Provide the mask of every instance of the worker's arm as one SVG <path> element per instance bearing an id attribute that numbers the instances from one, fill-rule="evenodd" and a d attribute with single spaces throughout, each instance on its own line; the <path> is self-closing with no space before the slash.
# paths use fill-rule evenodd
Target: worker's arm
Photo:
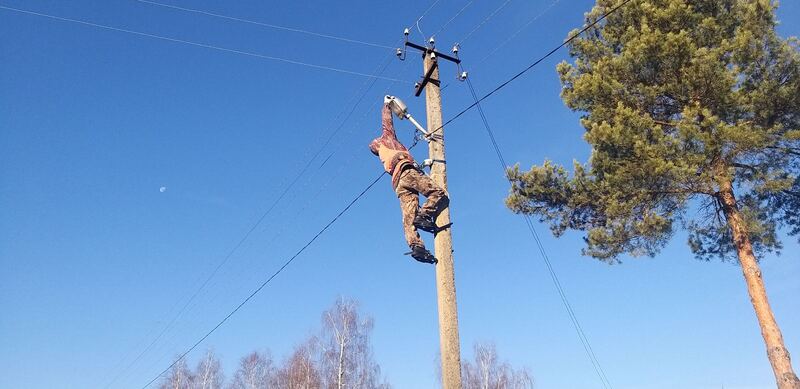
<path id="1" fill-rule="evenodd" d="M 382 130 L 385 136 L 387 134 L 396 140 L 396 134 L 394 129 L 393 124 L 392 112 L 388 104 L 384 104 L 382 111 Z"/>

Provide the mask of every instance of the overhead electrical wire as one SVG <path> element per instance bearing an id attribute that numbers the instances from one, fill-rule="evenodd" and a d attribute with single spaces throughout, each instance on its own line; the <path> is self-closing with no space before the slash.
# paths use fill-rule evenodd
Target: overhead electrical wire
<path id="1" fill-rule="evenodd" d="M 487 60 L 493 54 L 498 50 L 503 47 L 516 37 L 520 33 L 532 23 L 537 20 L 552 9 L 552 8 L 562 0 L 555 0 L 547 7 L 543 10 L 536 14 L 521 27 L 504 40 L 502 43 L 493 47 L 489 54 L 484 56 L 481 60 L 476 62 L 471 65 L 473 69 L 477 68 Z M 449 82 L 440 88 L 443 90 L 450 86 Z"/>
<path id="2" fill-rule="evenodd" d="M 507 165 L 498 145 L 495 137 L 481 108 L 480 103 L 524 74 L 587 31 L 633 0 L 623 0 L 623 1 L 580 30 L 556 47 L 510 78 L 493 89 L 479 99 L 472 86 L 471 81 L 467 80 L 475 102 L 471 104 L 449 119 L 436 129 L 429 131 L 429 135 L 436 133 L 474 107 L 478 108 L 485 126 L 504 172 Z M 529 216 L 523 215 L 527 225 L 538 248 L 566 310 L 592 365 L 605 388 L 611 388 L 611 385 L 594 352 L 565 294 L 542 243 Z"/>
<path id="3" fill-rule="evenodd" d="M 155 379 L 162 375 L 170 369 L 174 364 L 178 362 L 187 355 L 189 351 L 190 352 L 193 350 L 189 350 L 184 353 L 180 354 L 175 360 L 174 363 L 161 372 Z M 386 174 L 385 172 L 378 176 L 374 182 L 373 182 L 366 188 L 364 190 L 359 196 L 363 196 L 363 194 L 367 192 L 382 176 Z M 196 348 L 199 343 L 203 343 L 201 342 L 211 334 L 207 333 L 204 337 L 193 346 L 192 345 L 192 349 Z M 360 123 L 366 116 L 370 111 L 367 111 L 359 120 Z M 311 242 L 319 236 L 315 236 L 312 240 L 307 243 L 307 246 L 303 247 L 302 250 L 304 250 Z M 354 204 L 357 199 L 355 199 L 349 204 L 347 208 L 348 208 Z M 335 220 L 333 220 L 324 227 L 325 229 L 329 227 Z M 322 189 L 320 189 L 315 196 L 315 197 L 320 196 L 318 195 L 322 193 Z M 335 217 L 338 218 L 343 213 L 347 210 L 345 209 L 338 215 Z M 146 387 L 153 383 L 155 381 L 154 380 L 150 382 L 144 387 Z M 256 292 L 255 293 L 251 293 L 251 294 L 248 298 L 248 299 L 252 297 Z M 328 182 L 328 184 L 333 181 L 332 177 Z M 263 283 L 259 289 L 259 290 L 263 288 Z M 217 329 L 215 327 L 211 332 L 212 332 Z M 302 251 L 295 254 L 299 255 Z M 282 271 L 284 269 L 282 268 L 278 270 Z M 291 258 L 290 263 L 293 259 L 295 258 Z M 276 274 L 277 276 L 277 273 L 273 275 L 273 278 Z M 271 281 L 272 280 L 267 280 L 267 282 Z M 342 170 L 344 169 L 340 169 L 340 173 Z M 317 234 L 320 235 L 322 231 L 321 232 Z M 226 318 L 223 320 L 227 320 L 227 316 Z M 220 326 L 223 323 L 219 323 Z M 238 310 L 239 307 L 235 308 Z M 234 313 L 232 311 L 231 315 Z M 326 159 L 327 162 L 327 160 L 330 156 Z M 305 209 L 305 206 L 302 208 Z M 385 95 L 386 91 L 384 91 Z M 285 268 L 286 264 L 284 264 Z M 308 205 L 307 203 L 306 206 Z M 239 304 L 242 305 L 244 304 Z"/>
<path id="4" fill-rule="evenodd" d="M 492 12 L 481 22 L 477 25 L 464 37 L 458 41 L 458 45 L 460 45 L 470 37 L 478 30 L 481 28 L 499 12 L 509 4 L 511 0 L 507 0 Z"/>
<path id="5" fill-rule="evenodd" d="M 378 176 L 368 185 L 352 200 L 335 216 L 324 226 L 303 246 L 289 258 L 257 288 L 251 293 L 209 331 L 184 352 L 178 356 L 174 362 L 145 384 L 142 388 L 146 388 L 164 374 L 207 338 L 228 320 L 232 316 L 265 287 L 279 274 L 312 244 L 326 231 L 377 183 L 387 172 L 383 172 Z"/>
<path id="6" fill-rule="evenodd" d="M 215 13 L 198 9 L 189 8 L 147 0 L 133 0 L 141 3 L 188 12 L 195 13 L 218 18 L 250 24 L 281 30 L 309 35 L 312 36 L 340 41 L 374 47 L 394 50 L 394 47 L 390 46 L 337 36 L 329 34 L 316 32 L 293 27 L 284 26 L 236 17 Z"/>
<path id="7" fill-rule="evenodd" d="M 524 74 L 587 31 L 633 0 L 624 0 L 571 36 L 559 45 L 504 82 L 500 84 L 482 97 L 478 98 L 468 78 L 468 84 L 475 101 L 471 104 L 449 119 L 436 129 L 429 131 L 429 135 L 439 131 L 449 124 L 474 107 L 478 107 L 484 124 L 504 172 L 507 165 L 481 107 L 480 103 Z M 529 216 L 523 215 L 527 225 L 534 239 L 564 305 L 589 358 L 604 387 L 611 388 L 611 385 L 594 352 L 569 302 L 540 239 Z"/>
<path id="8" fill-rule="evenodd" d="M 498 45 L 494 46 L 491 51 L 482 58 L 475 66 L 477 67 L 485 61 L 501 48 L 507 44 L 534 22 L 540 18 L 558 4 L 562 0 L 554 0 L 544 9 L 535 15 L 509 36 L 502 42 Z"/>
<path id="9" fill-rule="evenodd" d="M 361 123 L 372 110 L 371 109 L 366 111 L 365 112 L 358 120 L 356 124 L 357 125 Z M 331 158 L 340 148 L 341 147 L 337 147 L 325 160 L 318 168 L 317 170 L 322 167 L 327 160 Z M 314 195 L 315 198 L 319 196 L 322 192 L 324 188 L 324 187 L 317 191 L 317 192 L 315 196 Z M 307 207 L 311 200 L 310 200 L 306 202 L 306 203 L 302 208 L 300 212 L 302 212 Z M 333 181 L 335 177 L 331 177 L 328 181 L 324 186 L 328 185 Z M 274 235 L 272 240 L 275 240 L 277 237 L 281 232 L 279 232 Z M 383 94 L 387 93 L 389 89 L 389 87 L 388 87 L 384 90 Z M 309 160 L 309 164 L 313 161 L 315 160 L 316 154 L 315 157 Z M 341 168 L 340 168 L 337 174 L 342 172 L 345 169 Z M 404 69 L 408 67 L 408 63 L 406 63 L 406 65 L 402 68 Z M 384 67 L 381 71 L 385 70 L 385 65 Z M 175 361 L 179 361 L 181 357 Z M 352 109 L 350 113 L 352 114 Z M 355 104 L 358 105 L 358 102 Z M 361 99 L 359 99 L 360 103 Z M 347 120 L 346 118 L 345 121 Z"/>
<path id="10" fill-rule="evenodd" d="M 578 334 L 582 344 L 585 349 L 596 372 L 604 387 L 611 389 L 612 386 L 606 375 L 589 342 L 571 306 L 568 301 L 566 296 L 549 259 L 542 243 L 533 225 L 531 218 L 527 215 L 522 215 L 532 236 L 538 248 L 550 275 L 557 289 L 575 329 Z"/>
<path id="11" fill-rule="evenodd" d="M 633 0 L 623 0 L 621 3 L 614 7 L 586 26 L 571 36 L 562 43 L 554 48 L 544 55 L 536 60 L 525 68 L 514 75 L 478 99 L 473 103 L 464 108 L 437 128 L 428 132 L 431 134 L 439 131 L 445 126 L 457 119 L 465 113 L 474 108 L 481 102 L 487 99 L 506 86 L 526 73 L 549 57 L 560 49 L 570 43 L 583 33 L 589 30 L 615 12 L 619 9 Z"/>
<path id="12" fill-rule="evenodd" d="M 169 366 L 147 383 L 144 387 L 148 386 L 156 380 L 201 343 L 224 323 L 268 284 L 315 241 L 334 223 L 345 213 L 387 173 L 383 172 L 364 189 L 327 224 L 256 289 L 208 332 L 183 353 Z M 625 0 L 604 14 L 542 57 L 535 61 L 530 65 L 480 98 L 475 95 L 475 102 L 464 109 L 437 128 L 428 133 L 437 132 L 486 99 L 521 76 L 586 31 L 632 0 Z M 132 33 L 139 35 L 151 36 L 147 34 L 120 29 L 72 19 L 65 18 L 2 6 L 0 9 L 4 9 L 73 22 Z M 161 39 L 174 40 L 171 38 L 152 36 Z M 377 79 L 388 79 L 382 77 L 370 76 Z M 425 12 L 427 13 L 438 1 L 438 0 Z M 196 45 L 205 46 L 201 44 L 189 43 Z M 389 79 L 396 82 L 401 80 Z M 504 164 L 503 158 L 500 162 Z M 420 17 L 417 22 L 423 18 Z"/>
<path id="13" fill-rule="evenodd" d="M 378 79 L 400 82 L 407 81 L 308 63 L 211 45 L 120 28 L 74 19 L 4 6 L 0 6 L 2 9 L 105 29 L 195 46 L 309 67 Z M 459 117 L 467 111 L 477 106 L 495 148 L 501 163 L 506 166 L 493 135 L 480 106 L 480 102 L 492 95 L 522 75 L 587 30 L 630 1 L 625 0 L 542 57 L 479 99 L 470 82 L 470 86 L 475 102 L 435 129 L 434 132 L 439 130 Z M 361 198 L 369 190 L 384 176 L 384 172 L 372 182 L 300 249 L 221 321 L 176 360 L 176 363 L 214 332 L 279 274 Z M 196 12 L 218 17 L 250 23 L 328 38 L 386 48 L 391 47 L 297 29 L 257 22 L 196 10 L 188 9 L 142 0 L 136 0 L 144 3 Z M 526 217 L 526 221 L 556 284 L 566 304 L 568 303 L 558 280 L 550 265 L 546 254 L 530 219 Z M 462 43 L 511 1 L 507 1 L 493 12 L 460 41 Z M 422 19 L 438 2 L 437 0 L 416 20 L 417 27 Z M 147 387 L 175 364 L 173 363 L 147 384 Z M 575 318 L 573 310 L 567 304 L 570 317 Z M 584 336 L 589 353 L 594 354 Z M 605 387 L 607 379 L 600 369 L 603 378 Z M 580 324 L 575 322 L 576 327 L 581 334 Z M 446 22 L 445 26 L 457 16 L 458 14 Z M 514 37 L 519 31 L 510 37 L 506 42 Z M 459 13 L 469 6 L 470 2 Z M 251 229 L 246 235 L 253 233 Z"/>
<path id="14" fill-rule="evenodd" d="M 411 84 L 409 81 L 386 77 L 322 65 L 310 63 L 289 59 L 219 46 L 196 42 L 154 34 L 147 33 L 90 22 L 82 20 L 63 17 L 22 9 L 4 6 L 0 6 L 1 9 L 68 22 L 80 24 L 108 30 L 120 32 L 156 39 L 198 47 L 247 56 L 281 62 L 318 69 L 370 78 L 380 79 Z"/>
<path id="15" fill-rule="evenodd" d="M 308 162 L 303 171 L 301 174 L 306 171 L 304 170 L 308 168 L 308 167 L 316 158 L 319 154 L 330 141 L 336 134 L 341 127 L 341 124 L 334 133 L 329 136 L 322 147 L 317 152 L 312 158 L 308 160 Z M 357 101 L 353 108 L 354 110 L 356 105 L 357 106 L 363 98 L 364 97 L 363 93 L 360 99 L 359 97 L 358 103 Z M 282 194 L 279 198 L 278 201 L 285 195 L 289 188 L 287 188 Z M 387 63 L 380 72 L 379 74 L 382 74 L 388 64 L 389 63 Z M 294 185 L 299 177 L 297 177 L 290 185 L 290 186 Z M 257 225 L 254 225 L 252 229 L 250 231 L 249 230 L 247 234 L 248 236 Z M 365 95 L 369 88 L 370 90 L 373 84 L 374 86 L 374 79 L 373 82 L 367 90 L 365 90 Z M 432 6 L 427 9 L 430 10 L 437 2 L 438 4 L 438 0 L 435 2 L 434 2 Z M 240 246 L 244 239 L 238 243 L 236 247 Z M 326 161 L 333 155 L 333 153 L 326 158 Z M 216 273 L 217 269 L 218 271 L 219 265 L 214 271 L 213 273 Z M 203 285 L 205 285 L 209 280 L 208 278 L 204 283 Z M 350 115 L 350 114 L 354 113 L 352 111 L 352 109 L 349 115 L 348 113 L 348 119 Z M 180 360 L 183 356 L 180 357 L 180 358 L 176 360 L 176 362 Z M 388 90 L 388 87 L 386 91 L 384 91 L 384 95 Z M 321 168 L 324 163 L 320 165 L 319 168 Z M 260 224 L 260 220 L 263 220 L 263 216 L 259 221 Z M 334 152 L 338 151 L 338 147 Z M 364 117 L 366 116 L 362 116 L 362 120 Z M 274 206 L 276 204 L 273 204 L 273 208 Z M 391 59 L 391 55 L 389 58 Z M 345 122 L 347 119 L 346 117 Z M 342 126 L 344 123 L 343 121 Z M 194 297 L 195 296 L 191 297 L 194 298 Z M 186 307 L 185 305 L 184 308 Z"/>
<path id="16" fill-rule="evenodd" d="M 221 321 L 188 349 L 177 358 L 173 363 L 152 379 L 144 386 L 145 388 L 151 384 L 178 362 L 221 326 L 247 302 L 261 290 L 323 233 L 359 199 L 379 181 L 386 173 L 384 172 L 363 190 L 335 217 L 327 224 L 320 231 L 263 283 L 254 291 Z M 568 44 L 575 39 L 581 34 L 593 27 L 623 6 L 633 0 L 624 0 L 619 4 L 612 8 L 597 19 L 573 35 L 527 67 L 496 87 L 479 99 L 475 94 L 475 102 L 462 110 L 437 128 L 428 133 L 432 134 L 439 131 L 446 125 L 452 122 L 510 83 L 518 78 L 550 56 L 558 50 Z M 531 225 L 534 235 L 538 237 L 535 232 Z M 501 159 L 501 163 L 505 164 L 503 159 Z"/>
<path id="17" fill-rule="evenodd" d="M 415 24 L 420 22 L 436 5 L 441 1 L 439 0 L 435 0 L 414 22 Z"/>
<path id="18" fill-rule="evenodd" d="M 320 146 L 314 155 L 309 158 L 305 157 L 301 159 L 307 161 L 299 173 L 273 202 L 267 210 L 246 233 L 217 267 L 212 272 L 210 276 L 205 280 L 201 286 L 184 306 L 181 311 L 189 304 L 219 270 L 230 257 L 244 242 L 249 236 L 271 212 L 275 207 L 286 195 L 289 191 L 307 171 L 324 149 L 335 137 L 354 112 L 356 108 L 363 100 L 369 90 L 375 85 L 374 78 L 370 85 L 366 87 L 356 102 L 352 107 L 342 122 L 325 140 L 322 146 Z M 323 166 L 334 154 L 340 150 L 338 146 L 331 154 L 327 156 L 324 162 L 318 166 L 317 170 Z M 387 68 L 389 61 L 386 61 L 380 68 L 378 74 L 382 74 Z M 358 121 L 357 125 L 361 123 L 366 116 L 372 110 L 367 110 Z M 387 93 L 390 87 L 386 87 L 383 94 Z M 392 59 L 393 55 L 389 55 L 388 60 Z M 407 62 L 403 69 L 407 68 L 408 64 Z"/>
<path id="19" fill-rule="evenodd" d="M 375 84 L 377 77 L 365 82 L 358 90 L 363 90 L 358 98 L 342 121 L 326 139 L 311 158 L 302 158 L 306 163 L 296 175 L 245 233 L 221 260 L 182 306 L 178 312 L 171 318 L 167 324 L 151 342 L 137 356 L 126 368 L 115 376 L 105 387 L 110 387 L 128 370 L 140 360 L 173 326 L 211 281 L 251 235 L 271 213 L 297 183 L 309 170 L 316 159 L 349 119 L 368 92 Z M 393 53 L 388 55 L 386 61 L 379 65 L 377 70 L 379 75 L 385 71 L 394 56 Z M 333 120 L 335 121 L 347 110 L 345 109 Z"/>
<path id="20" fill-rule="evenodd" d="M 323 184 L 311 198 L 306 200 L 306 201 L 299 211 L 293 212 L 293 215 L 297 216 L 302 214 L 310 204 L 314 202 L 324 191 L 331 183 L 337 180 L 336 178 L 351 164 L 353 158 L 351 158 L 341 165 L 335 174 L 329 177 L 326 183 Z M 321 165 L 317 167 L 317 171 L 340 149 L 344 142 L 341 142 L 338 146 L 331 154 L 327 156 Z M 372 109 L 368 109 L 364 113 L 356 122 L 352 127 L 354 128 L 359 126 L 369 113 L 373 112 Z M 273 234 L 268 245 L 275 241 L 285 230 L 285 224 L 282 229 Z M 388 93 L 389 87 L 382 93 L 384 94 Z M 243 272 L 239 271 L 239 276 L 241 276 Z M 405 69 L 408 65 L 408 61 L 404 67 L 404 68 Z M 160 360 L 167 356 L 163 356 Z M 238 279 L 238 276 L 233 278 Z M 379 105 L 382 105 L 382 101 Z M 352 129 L 351 131 L 348 133 L 352 133 Z"/>
<path id="21" fill-rule="evenodd" d="M 10 7 L 0 5 L 0 9 L 8 10 L 32 15 L 104 29 L 173 42 L 261 58 L 326 70 L 367 77 L 374 80 L 381 79 L 396 82 L 408 82 L 403 80 L 358 72 L 326 66 L 313 64 L 266 55 L 190 41 L 104 25 L 96 23 Z M 166 7 L 180 9 L 185 11 L 201 13 L 212 16 L 297 32 L 333 39 L 387 48 L 391 46 L 378 45 L 309 31 L 246 20 L 207 12 L 142 0 L 136 0 L 141 2 Z M 212 277 L 219 269 L 241 245 L 272 209 L 286 194 L 307 169 L 308 164 L 304 169 L 286 189 L 269 209 L 235 246 L 212 273 Z M 150 345 L 142 351 L 132 363 L 138 361 L 169 328 L 209 281 L 210 277 L 203 282 L 200 289 L 195 292 L 181 309 L 178 315 L 174 317 Z M 110 386 L 119 377 L 115 377 L 109 385 Z M 330 141 L 330 137 L 323 147 Z M 315 156 L 319 154 L 321 148 Z"/>
<path id="22" fill-rule="evenodd" d="M 438 4 L 440 0 L 435 0 L 419 17 L 415 20 L 414 24 L 418 24 L 434 7 Z"/>
<path id="23" fill-rule="evenodd" d="M 450 23 L 464 12 L 475 0 L 471 0 L 459 10 L 459 11 L 443 24 L 432 36 L 436 36 L 447 27 Z"/>
<path id="24" fill-rule="evenodd" d="M 540 238 L 529 215 L 522 214 L 527 226 L 544 262 L 555 287 L 573 325 L 590 362 L 594 369 L 604 388 L 611 388 L 611 385 L 598 359 L 595 354 L 591 345 L 569 301 Z M 508 180 L 507 171 L 508 166 L 500 149 L 493 131 L 492 131 L 482 107 L 478 102 L 478 97 L 470 79 L 468 77 L 467 83 L 480 115 L 485 129 L 489 137 L 504 174 Z"/>
<path id="25" fill-rule="evenodd" d="M 427 38 L 424 33 L 421 29 L 420 25 L 420 21 L 438 4 L 440 0 L 435 0 L 415 21 L 413 24 L 415 25 L 420 34 L 422 38 L 423 39 L 427 39 Z"/>
<path id="26" fill-rule="evenodd" d="M 376 79 L 385 79 L 396 82 L 403 80 L 391 79 L 384 77 L 376 76 L 378 77 L 373 77 L 372 83 L 365 91 L 353 107 L 353 108 L 342 123 L 327 139 L 323 145 L 312 158 L 308 160 L 308 162 L 304 168 L 301 172 L 283 192 L 279 197 L 267 211 L 268 214 L 280 200 L 285 196 L 288 191 L 297 181 L 300 177 L 307 169 L 320 153 L 327 145 L 350 116 L 355 108 L 361 101 L 364 97 L 368 91 L 374 84 Z M 171 323 L 185 310 L 188 305 L 205 286 L 219 269 L 223 263 L 227 261 L 233 253 L 247 238 L 266 216 L 266 212 L 258 221 L 245 235 L 245 237 L 241 239 L 230 253 L 225 258 L 222 263 L 217 266 L 209 277 L 205 280 L 201 286 L 192 296 L 188 302 L 184 305 L 179 313 L 171 322 Z M 417 24 L 427 13 L 440 1 L 436 0 L 417 20 Z M 382 74 L 388 64 L 388 61 L 381 70 L 379 74 Z M 154 4 L 157 5 L 162 5 L 160 4 L 148 1 L 141 1 L 141 2 Z M 179 361 L 185 354 L 175 361 L 175 362 Z M 326 160 L 330 158 L 334 154 L 331 154 Z M 143 354 L 148 350 L 146 350 L 141 353 Z M 320 169 L 324 163 L 319 166 Z M 43 16 L 49 16 L 48 14 Z M 391 59 L 391 56 L 388 57 Z M 154 342 L 158 340 L 156 339 Z"/>
<path id="27" fill-rule="evenodd" d="M 292 211 L 293 216 L 298 217 L 302 215 L 304 211 L 308 208 L 310 204 L 315 203 L 317 198 L 323 193 L 330 184 L 338 180 L 338 178 L 352 163 L 356 154 L 351 153 L 349 158 L 342 163 L 338 163 L 339 167 L 335 173 L 328 176 L 326 181 L 322 186 L 318 188 L 314 195 L 307 199 L 297 211 Z M 319 172 L 322 167 L 337 153 L 346 142 L 341 142 L 317 167 L 315 172 Z M 282 228 L 273 234 L 268 245 L 279 238 L 287 229 L 287 224 L 282 224 Z M 355 123 L 351 128 L 357 128 L 369 114 L 374 111 L 368 108 L 364 113 Z M 301 193 L 305 192 L 309 187 L 307 182 L 303 189 L 300 190 Z M 244 275 L 242 269 L 234 279 L 240 279 L 239 277 Z M 389 92 L 387 87 L 383 94 Z M 382 105 L 382 101 L 378 104 Z"/>

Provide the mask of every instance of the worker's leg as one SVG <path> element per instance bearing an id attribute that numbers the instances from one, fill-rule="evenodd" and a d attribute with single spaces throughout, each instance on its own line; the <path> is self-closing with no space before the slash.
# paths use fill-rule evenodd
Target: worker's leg
<path id="1" fill-rule="evenodd" d="M 407 169 L 401 173 L 396 190 L 400 202 L 403 219 L 403 224 L 405 236 L 408 244 L 411 250 L 411 256 L 419 262 L 435 264 L 439 261 L 424 247 L 424 243 L 419 236 L 415 222 L 418 218 L 419 206 L 419 202 L 418 191 L 414 188 L 415 182 L 413 172 L 417 171 L 413 169 Z"/>
<path id="2" fill-rule="evenodd" d="M 449 198 L 446 192 L 433 182 L 430 177 L 419 171 L 413 170 L 410 179 L 413 183 L 414 189 L 426 197 L 426 201 L 419 212 L 420 216 L 430 219 L 435 219 L 441 211 L 447 207 L 449 203 Z"/>
<path id="3" fill-rule="evenodd" d="M 417 230 L 413 223 L 418 211 L 419 203 L 418 196 L 415 194 L 407 193 L 399 197 L 402 215 L 403 225 L 405 237 L 410 248 L 416 245 L 424 246 L 424 243 L 421 239 Z"/>
<path id="4" fill-rule="evenodd" d="M 418 194 L 414 188 L 408 184 L 412 183 L 408 180 L 409 172 L 414 169 L 408 169 L 401 173 L 396 191 L 398 198 L 399 198 L 405 236 L 407 242 L 410 248 L 416 245 L 424 247 L 424 243 L 421 239 L 413 223 L 419 208 L 419 201 Z"/>

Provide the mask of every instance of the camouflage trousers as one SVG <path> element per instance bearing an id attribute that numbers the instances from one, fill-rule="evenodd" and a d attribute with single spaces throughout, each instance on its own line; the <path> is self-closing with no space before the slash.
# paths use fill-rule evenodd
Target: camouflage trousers
<path id="1" fill-rule="evenodd" d="M 406 168 L 400 175 L 397 186 L 395 190 L 400 202 L 405 236 L 407 242 L 409 246 L 420 245 L 425 246 L 413 223 L 415 218 L 419 214 L 426 217 L 435 218 L 441 210 L 447 207 L 449 203 L 449 199 L 445 191 L 436 185 L 431 178 L 414 168 Z M 419 193 L 426 197 L 426 201 L 420 209 L 419 202 Z"/>

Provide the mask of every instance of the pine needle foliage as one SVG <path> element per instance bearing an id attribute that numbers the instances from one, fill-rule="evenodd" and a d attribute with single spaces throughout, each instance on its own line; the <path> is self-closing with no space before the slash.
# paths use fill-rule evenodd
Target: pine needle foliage
<path id="1" fill-rule="evenodd" d="M 719 193 L 731 187 L 755 254 L 781 250 L 778 232 L 783 227 L 791 235 L 800 234 L 800 57 L 797 38 L 782 38 L 775 32 L 777 2 L 766 0 L 633 0 L 569 44 L 572 60 L 556 66 L 562 85 L 562 99 L 569 108 L 582 114 L 581 123 L 592 152 L 587 164 L 575 162 L 572 173 L 548 160 L 524 172 L 518 165 L 508 170 L 512 185 L 506 204 L 514 212 L 534 215 L 549 223 L 556 237 L 568 230 L 585 231 L 585 254 L 612 263 L 622 255 L 654 256 L 681 227 L 689 232 L 689 249 L 700 259 L 719 258 L 736 261 L 736 248 Z M 587 25 L 618 4 L 619 0 L 600 0 L 586 16 Z"/>

